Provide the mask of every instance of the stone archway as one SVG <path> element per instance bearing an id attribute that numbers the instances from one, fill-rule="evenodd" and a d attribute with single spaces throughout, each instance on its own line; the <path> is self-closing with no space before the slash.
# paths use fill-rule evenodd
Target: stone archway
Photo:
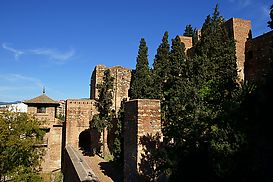
<path id="1" fill-rule="evenodd" d="M 79 134 L 79 146 L 80 150 L 82 150 L 84 154 L 90 154 L 91 152 L 91 138 L 90 131 L 91 130 L 87 129 L 83 131 Z"/>

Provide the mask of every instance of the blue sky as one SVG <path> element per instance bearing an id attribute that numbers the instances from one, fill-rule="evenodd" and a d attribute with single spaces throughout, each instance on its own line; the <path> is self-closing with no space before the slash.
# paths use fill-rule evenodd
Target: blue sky
<path id="1" fill-rule="evenodd" d="M 134 68 L 140 39 L 144 37 L 147 43 L 149 51 L 149 61 L 151 65 L 157 48 L 165 31 L 169 32 L 170 39 L 182 34 L 186 25 L 189 24 L 200 29 L 206 16 L 212 13 L 215 6 L 218 2 L 221 15 L 226 19 L 234 17 L 252 20 L 252 31 L 254 37 L 269 31 L 266 23 L 269 19 L 269 8 L 272 3 L 268 0 L 224 0 L 220 1 L 212 0 L 208 1 L 198 0 L 193 1 L 171 0 L 137 0 L 133 1 L 127 0 L 102 0 L 98 1 L 93 0 L 0 0 L 0 101 L 26 100 L 41 95 L 43 86 L 45 86 L 47 95 L 56 100 L 72 98 L 89 98 L 89 85 L 91 72 L 97 64 L 103 64 L 107 66 L 121 65 L 130 68 Z"/>

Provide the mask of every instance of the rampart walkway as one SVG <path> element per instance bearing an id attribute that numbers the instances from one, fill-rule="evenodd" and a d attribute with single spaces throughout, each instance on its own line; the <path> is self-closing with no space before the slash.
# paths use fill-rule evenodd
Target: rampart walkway
<path id="1" fill-rule="evenodd" d="M 63 170 L 64 176 L 64 182 L 83 182 L 81 181 L 88 182 L 117 182 L 122 181 L 119 173 L 117 169 L 114 168 L 111 164 L 100 157 L 96 155 L 94 156 L 84 156 L 81 151 L 71 146 L 67 146 L 65 149 L 64 154 Z"/>
<path id="2" fill-rule="evenodd" d="M 99 179 L 98 179 L 93 171 L 83 157 L 82 153 L 71 146 L 66 146 L 64 153 L 63 169 L 64 177 L 64 181 L 67 182 L 83 182 L 81 181 L 90 182 L 99 182 Z"/>

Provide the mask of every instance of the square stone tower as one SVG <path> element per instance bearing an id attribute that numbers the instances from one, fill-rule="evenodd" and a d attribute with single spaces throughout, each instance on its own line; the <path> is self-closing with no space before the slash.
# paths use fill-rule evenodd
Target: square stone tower
<path id="1" fill-rule="evenodd" d="M 45 149 L 45 154 L 43 157 L 44 160 L 41 165 L 43 173 L 44 172 L 51 172 L 55 170 L 59 170 L 61 166 L 61 152 L 62 134 L 63 122 L 57 118 L 56 117 L 56 112 L 58 105 L 59 107 L 59 102 L 55 101 L 48 97 L 43 90 L 43 94 L 30 100 L 24 101 L 24 103 L 28 105 L 28 113 L 34 115 L 38 120 L 45 121 L 40 127 L 40 128 L 46 132 L 44 137 L 43 140 L 43 144 L 36 146 Z"/>
<path id="2" fill-rule="evenodd" d="M 102 65 L 97 65 L 92 73 L 90 84 L 90 99 L 97 99 L 98 97 L 98 93 L 97 84 L 101 84 L 103 81 L 104 71 L 108 69 L 110 70 L 111 75 L 114 79 L 113 90 L 113 108 L 117 113 L 119 109 L 121 102 L 124 98 L 128 98 L 128 91 L 130 87 L 131 75 L 131 70 L 120 66 L 116 66 L 108 68 L 106 66 Z"/>
<path id="3" fill-rule="evenodd" d="M 251 27 L 251 21 L 238 18 L 232 18 L 225 22 L 225 25 L 228 31 L 229 35 L 233 37 L 235 41 L 236 53 L 238 74 L 239 80 L 239 82 L 241 82 L 245 79 L 244 76 L 245 70 L 244 72 L 245 66 L 245 58 L 246 42 L 250 39 L 252 38 Z"/>

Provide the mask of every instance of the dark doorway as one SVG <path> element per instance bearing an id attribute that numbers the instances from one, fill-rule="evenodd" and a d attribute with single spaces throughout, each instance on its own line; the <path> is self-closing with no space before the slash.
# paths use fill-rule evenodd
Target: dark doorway
<path id="1" fill-rule="evenodd" d="M 96 129 L 94 128 L 90 130 L 91 132 L 90 131 L 91 135 L 91 146 L 92 154 L 96 154 L 100 155 L 102 144 L 100 140 L 101 136 L 101 133 Z"/>
<path id="2" fill-rule="evenodd" d="M 91 138 L 90 131 L 91 130 L 87 129 L 83 131 L 82 131 L 79 136 L 79 146 L 80 150 L 82 150 L 84 155 L 87 155 L 91 153 Z"/>

